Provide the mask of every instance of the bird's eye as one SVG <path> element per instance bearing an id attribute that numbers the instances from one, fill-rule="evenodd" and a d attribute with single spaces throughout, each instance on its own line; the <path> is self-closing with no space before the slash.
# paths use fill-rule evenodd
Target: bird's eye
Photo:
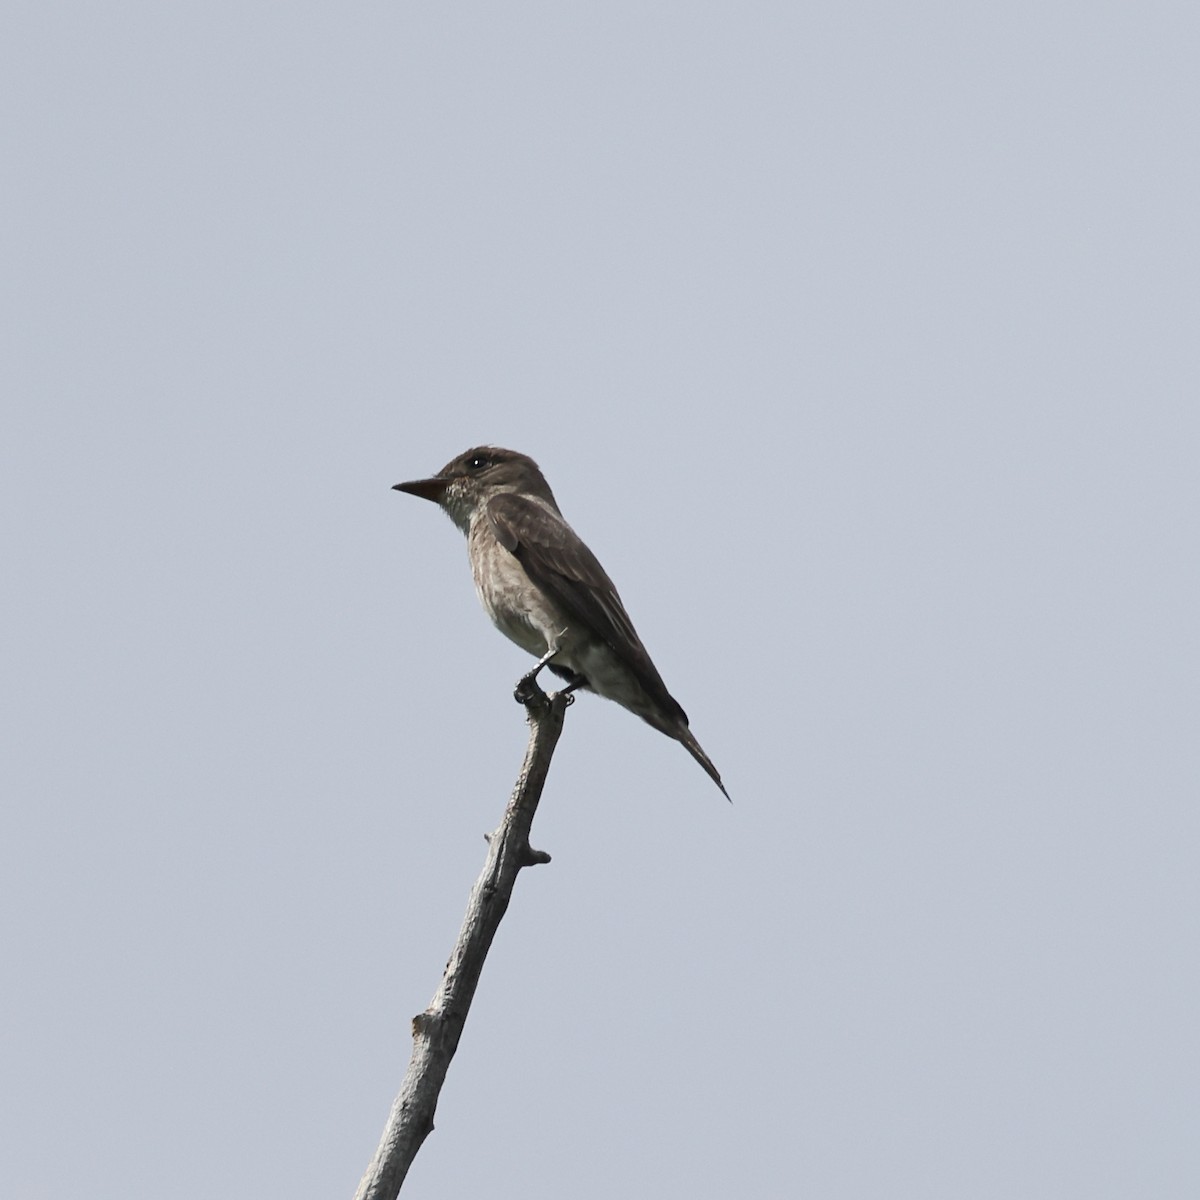
<path id="1" fill-rule="evenodd" d="M 466 465 L 469 470 L 476 471 L 481 470 L 489 465 L 489 460 L 485 455 L 477 454 L 471 456 L 467 461 Z"/>

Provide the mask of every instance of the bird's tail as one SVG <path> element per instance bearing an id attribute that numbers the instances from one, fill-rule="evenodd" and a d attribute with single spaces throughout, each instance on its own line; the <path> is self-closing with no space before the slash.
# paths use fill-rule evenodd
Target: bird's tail
<path id="1" fill-rule="evenodd" d="M 685 747 L 692 756 L 703 768 L 722 792 L 726 799 L 731 802 L 731 798 L 723 785 L 719 772 L 685 724 L 677 732 L 673 731 L 672 735 Z"/>

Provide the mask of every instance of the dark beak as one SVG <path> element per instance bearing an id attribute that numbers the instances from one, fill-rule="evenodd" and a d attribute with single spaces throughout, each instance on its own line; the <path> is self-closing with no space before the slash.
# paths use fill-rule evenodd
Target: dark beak
<path id="1" fill-rule="evenodd" d="M 450 480 L 440 477 L 434 477 L 425 479 L 394 484 L 393 490 L 397 490 L 435 502 L 440 503 L 449 484 Z"/>

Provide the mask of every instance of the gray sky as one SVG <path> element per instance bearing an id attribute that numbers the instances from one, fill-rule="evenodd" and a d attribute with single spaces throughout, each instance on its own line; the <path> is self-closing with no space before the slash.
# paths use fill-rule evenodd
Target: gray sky
<path id="1" fill-rule="evenodd" d="M 408 1021 L 431 997 L 525 745 L 512 685 L 529 661 L 490 628 L 472 593 L 462 538 L 433 507 L 388 490 L 484 440 L 521 449 L 540 461 L 568 518 L 601 558 L 735 801 L 731 808 L 684 750 L 615 706 L 586 696 L 570 712 L 533 838 L 554 863 L 525 873 L 494 949 L 437 1117 L 404 1194 L 436 1200 L 466 1196 L 1042 1200 L 1200 1195 L 1200 886 L 1197 797 L 1198 106 L 1196 6 L 1173 4 L 228 4 L 11 4 L 3 19 L 3 561 L 0 1177 L 13 1198 L 350 1196 L 373 1149 L 409 1053 Z"/>

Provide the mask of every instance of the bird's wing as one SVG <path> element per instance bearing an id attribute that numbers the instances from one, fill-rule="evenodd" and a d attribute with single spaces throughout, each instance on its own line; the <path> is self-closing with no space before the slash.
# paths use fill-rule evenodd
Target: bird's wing
<path id="1" fill-rule="evenodd" d="M 649 694 L 687 719 L 667 689 L 634 628 L 613 583 L 593 553 L 561 517 L 541 505 L 515 493 L 499 493 L 487 501 L 487 515 L 500 543 L 516 557 L 534 584 L 544 590 L 567 613 L 603 641 L 630 670 Z"/>

